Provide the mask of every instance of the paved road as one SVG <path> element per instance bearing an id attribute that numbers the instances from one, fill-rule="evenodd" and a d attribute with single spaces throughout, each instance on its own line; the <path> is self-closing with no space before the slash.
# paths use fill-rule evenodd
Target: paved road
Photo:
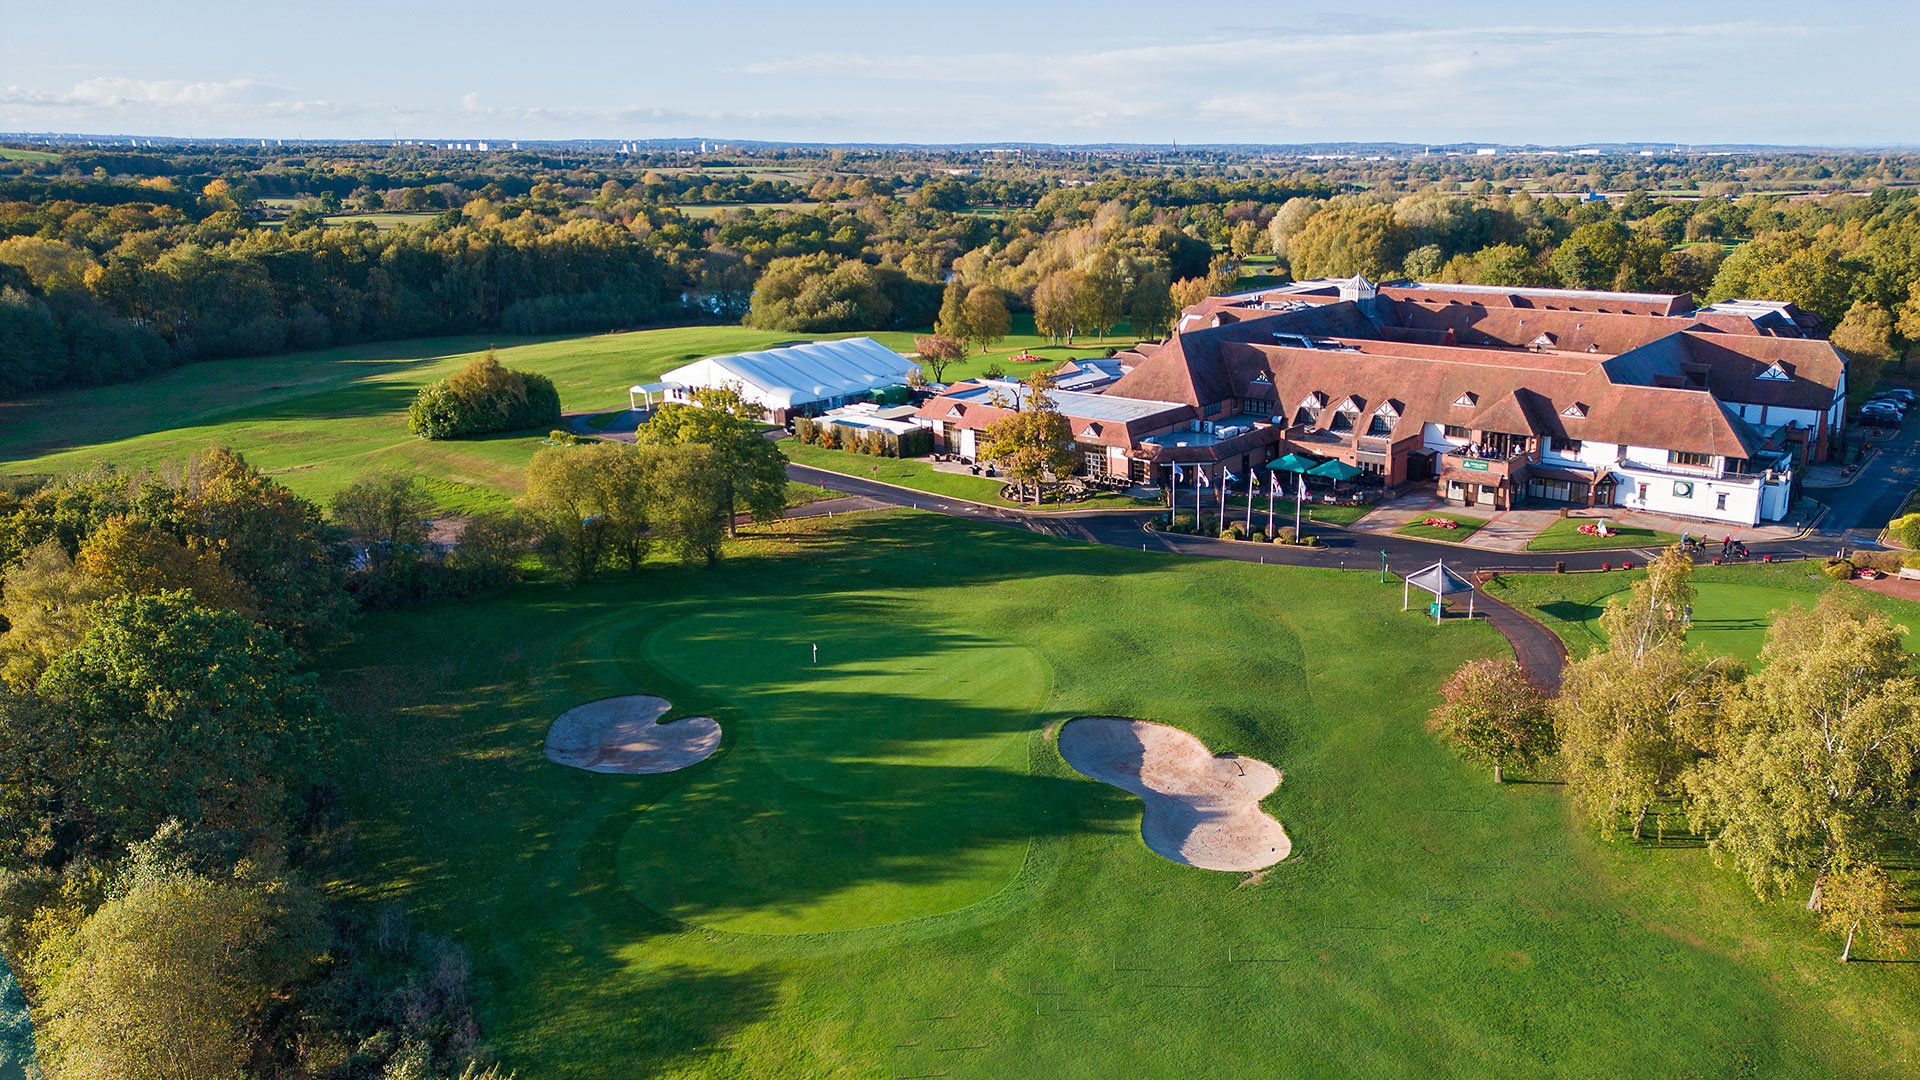
<path id="1" fill-rule="evenodd" d="M 1885 443 L 1852 484 L 1845 487 L 1809 492 L 1829 507 L 1828 516 L 1821 522 L 1820 533 L 1829 539 L 1828 547 L 1838 547 L 1842 541 L 1848 546 L 1874 546 L 1878 532 L 1898 510 L 1907 494 L 1920 484 L 1920 416 L 1914 424 L 1904 426 L 1894 438 Z"/>

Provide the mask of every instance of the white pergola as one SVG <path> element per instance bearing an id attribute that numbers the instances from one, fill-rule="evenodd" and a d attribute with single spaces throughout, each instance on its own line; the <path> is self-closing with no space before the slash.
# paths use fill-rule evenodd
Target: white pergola
<path id="1" fill-rule="evenodd" d="M 1441 561 L 1406 576 L 1403 589 L 1403 610 L 1410 610 L 1410 591 L 1416 586 L 1436 597 L 1435 612 L 1436 625 L 1440 622 L 1442 615 L 1441 609 L 1447 597 L 1464 593 L 1469 597 L 1469 618 L 1474 617 L 1474 596 L 1476 589 L 1470 581 L 1449 569 Z"/>
<path id="2" fill-rule="evenodd" d="M 646 408 L 653 408 L 655 396 L 665 401 L 668 391 L 675 389 L 685 389 L 678 384 L 663 382 L 633 385 L 629 390 L 630 407 L 635 410 L 642 408 L 642 399 Z"/>

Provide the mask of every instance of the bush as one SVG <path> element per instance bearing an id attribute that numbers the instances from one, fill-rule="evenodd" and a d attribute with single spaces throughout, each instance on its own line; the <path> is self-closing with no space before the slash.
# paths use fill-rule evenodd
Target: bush
<path id="1" fill-rule="evenodd" d="M 1903 568 L 1912 569 L 1920 569 L 1920 552 L 1904 554 L 1901 559 L 1901 564 Z"/>
<path id="2" fill-rule="evenodd" d="M 1902 553 L 1893 551 L 1856 551 L 1849 558 L 1857 568 L 1869 568 L 1883 574 L 1896 574 L 1903 565 Z"/>
<path id="3" fill-rule="evenodd" d="M 1192 533 L 1196 531 L 1196 525 L 1194 516 L 1190 514 L 1176 514 L 1167 530 L 1178 533 Z"/>
<path id="4" fill-rule="evenodd" d="M 794 420 L 794 434 L 797 441 L 804 445 L 813 443 L 817 433 L 817 426 L 811 418 L 804 416 L 796 416 Z"/>
<path id="5" fill-rule="evenodd" d="M 1828 559 L 1823 565 L 1823 572 L 1828 576 L 1836 580 L 1844 581 L 1849 580 L 1854 576 L 1855 566 L 1851 561 L 1844 559 Z"/>
<path id="6" fill-rule="evenodd" d="M 1276 530 L 1272 543 L 1290 546 L 1296 542 L 1296 533 L 1293 527 L 1282 526 Z"/>
<path id="7" fill-rule="evenodd" d="M 1322 541 L 1320 537 L 1316 535 L 1309 535 L 1297 541 L 1301 546 L 1314 547 L 1318 547 L 1322 545 Z"/>
<path id="8" fill-rule="evenodd" d="M 1256 530 L 1250 537 L 1251 541 L 1255 543 L 1267 543 L 1269 539 L 1264 531 Z"/>
<path id="9" fill-rule="evenodd" d="M 1920 513 L 1912 513 L 1894 520 L 1888 526 L 1889 537 L 1896 543 L 1910 549 L 1920 549 Z"/>
<path id="10" fill-rule="evenodd" d="M 560 399 L 552 382 L 544 376 L 506 369 L 490 351 L 450 378 L 422 387 L 409 410 L 409 432 L 425 439 L 447 439 L 465 436 L 557 426 L 561 419 Z"/>
<path id="11" fill-rule="evenodd" d="M 815 444 L 825 449 L 838 449 L 839 443 L 835 428 L 830 425 L 821 425 L 818 430 L 818 437 Z"/>
<path id="12" fill-rule="evenodd" d="M 886 439 L 880 431 L 870 429 L 861 436 L 861 452 L 876 456 L 885 456 L 886 446 Z"/>
<path id="13" fill-rule="evenodd" d="M 1245 534 L 1242 526 L 1238 523 L 1230 523 L 1228 526 L 1221 530 L 1219 535 L 1220 539 L 1229 540 L 1240 540 L 1244 538 Z"/>

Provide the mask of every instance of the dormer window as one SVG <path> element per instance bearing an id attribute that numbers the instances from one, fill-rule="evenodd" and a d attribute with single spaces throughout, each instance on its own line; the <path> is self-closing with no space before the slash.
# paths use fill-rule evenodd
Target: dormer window
<path id="1" fill-rule="evenodd" d="M 1395 418 L 1384 411 L 1374 413 L 1366 433 L 1370 437 L 1384 438 L 1391 434 Z"/>
<path id="2" fill-rule="evenodd" d="M 1100 425 L 1097 423 L 1089 423 L 1080 433 L 1082 438 L 1098 438 L 1100 435 Z"/>
<path id="3" fill-rule="evenodd" d="M 1581 419 L 1587 417 L 1587 406 L 1582 403 L 1575 402 L 1570 404 L 1560 412 L 1561 417 Z"/>
<path id="4" fill-rule="evenodd" d="M 953 419 L 962 417 L 963 413 L 963 407 L 957 404 L 951 407 L 946 415 L 946 418 Z"/>
<path id="5" fill-rule="evenodd" d="M 1556 344 L 1556 337 L 1550 333 L 1542 333 L 1531 341 L 1530 347 L 1536 350 L 1545 350 L 1554 348 Z"/>
<path id="6" fill-rule="evenodd" d="M 1455 407 L 1472 407 L 1476 406 L 1478 400 L 1477 395 L 1471 392 L 1464 392 L 1452 402 Z"/>
<path id="7" fill-rule="evenodd" d="M 1792 376 L 1785 362 L 1776 362 L 1756 376 L 1757 380 L 1772 381 L 1790 381 Z"/>

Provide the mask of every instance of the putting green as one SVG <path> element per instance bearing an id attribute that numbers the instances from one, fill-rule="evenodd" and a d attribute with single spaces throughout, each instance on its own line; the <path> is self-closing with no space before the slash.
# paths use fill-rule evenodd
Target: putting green
<path id="1" fill-rule="evenodd" d="M 620 870 L 629 890 L 659 913 L 706 928 L 753 934 L 803 934 L 872 927 L 954 910 L 994 895 L 1018 874 L 1032 833 L 1027 747 L 1050 685 L 1050 667 L 1033 651 L 952 628 L 908 625 L 885 615 L 856 619 L 814 608 L 780 607 L 704 614 L 668 623 L 646 637 L 643 650 L 650 664 L 700 685 L 737 708 L 722 724 L 738 734 L 736 748 L 718 767 L 640 814 L 620 850 Z"/>

